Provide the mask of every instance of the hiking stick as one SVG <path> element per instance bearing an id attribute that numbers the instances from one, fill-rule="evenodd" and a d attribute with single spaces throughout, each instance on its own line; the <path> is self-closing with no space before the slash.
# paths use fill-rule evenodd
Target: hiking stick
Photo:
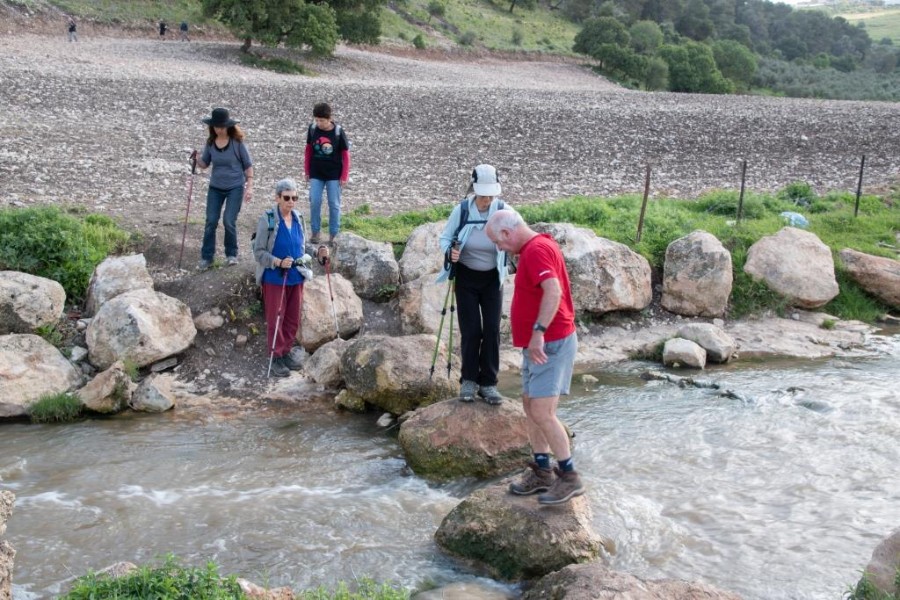
<path id="1" fill-rule="evenodd" d="M 333 292 L 330 279 L 330 257 L 326 253 L 327 247 L 321 244 L 317 250 L 317 256 L 319 261 L 325 268 L 327 285 L 328 287 L 331 304 L 331 308 L 335 329 L 336 339 L 340 338 L 340 332 L 336 312 Z"/>
<path id="2" fill-rule="evenodd" d="M 192 190 L 196 172 L 197 162 L 197 152 L 195 148 L 190 154 L 191 166 L 191 177 L 190 175 L 187 197 L 187 204 L 184 222 L 183 234 L 181 244 L 177 266 L 180 270 L 182 261 L 189 215 L 192 194 Z"/>
<path id="3" fill-rule="evenodd" d="M 272 343 L 271 347 L 267 373 L 267 378 L 270 378 L 274 356 L 275 348 L 279 332 L 283 306 L 286 290 L 286 285 L 288 270 L 283 268 L 283 281 L 281 291 L 281 295 L 278 308 Z"/>
<path id="4" fill-rule="evenodd" d="M 449 378 L 451 373 L 452 365 L 453 331 L 453 326 L 454 314 L 456 309 L 455 288 L 455 276 L 458 262 L 452 262 L 450 268 L 449 278 L 448 276 L 451 297 L 450 314 L 447 357 L 447 377 Z M 458 240 L 454 239 L 451 245 L 451 249 L 457 249 L 459 245 Z"/>
<path id="5" fill-rule="evenodd" d="M 439 348 L 448 302 L 451 291 L 451 283 L 448 279 L 448 284 L 443 305 L 441 312 L 441 318 L 437 334 L 434 352 L 430 368 L 429 379 L 432 379 L 435 370 L 435 366 Z"/>

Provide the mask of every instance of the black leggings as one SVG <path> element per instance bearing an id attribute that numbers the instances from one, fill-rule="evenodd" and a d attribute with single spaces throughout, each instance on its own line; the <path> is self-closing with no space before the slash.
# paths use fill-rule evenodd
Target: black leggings
<path id="1" fill-rule="evenodd" d="M 461 337 L 462 379 L 474 381 L 481 386 L 497 385 L 499 367 L 500 323 L 503 297 L 497 269 L 486 271 L 478 271 L 467 268 L 461 263 L 457 263 L 456 281 L 455 286 L 459 325 Z"/>

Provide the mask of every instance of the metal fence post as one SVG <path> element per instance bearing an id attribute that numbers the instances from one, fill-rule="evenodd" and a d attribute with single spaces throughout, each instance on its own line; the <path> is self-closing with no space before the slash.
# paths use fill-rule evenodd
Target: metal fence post
<path id="1" fill-rule="evenodd" d="M 855 206 L 854 211 L 854 217 L 856 218 L 858 215 L 863 180 L 865 161 L 865 155 L 863 154 L 862 156 L 859 173 L 858 184 L 856 194 Z"/>
<path id="2" fill-rule="evenodd" d="M 640 243 L 648 199 L 649 193 L 651 170 L 649 162 L 646 166 L 646 170 L 644 191 L 635 241 L 635 244 Z"/>
<path id="3" fill-rule="evenodd" d="M 739 224 L 742 218 L 743 207 L 743 203 L 745 191 L 745 179 L 746 175 L 747 161 L 743 160 L 742 162 L 740 191 L 737 210 L 736 223 Z"/>

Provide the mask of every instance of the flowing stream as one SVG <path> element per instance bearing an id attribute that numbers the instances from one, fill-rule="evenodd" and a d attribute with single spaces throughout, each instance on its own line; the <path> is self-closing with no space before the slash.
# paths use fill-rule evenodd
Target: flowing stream
<path id="1" fill-rule="evenodd" d="M 69 579 L 122 560 L 146 564 L 171 551 L 193 566 L 216 560 L 223 573 L 236 573 L 257 583 L 301 589 L 367 576 L 417 589 L 463 581 L 514 596 L 518 589 L 478 576 L 443 556 L 432 541 L 436 527 L 461 498 L 483 483 L 468 481 L 436 486 L 406 473 L 396 438 L 374 425 L 376 415 L 329 413 L 297 416 L 285 411 L 235 417 L 184 415 L 176 411 L 161 415 L 132 415 L 59 426 L 0 425 L 0 486 L 18 496 L 6 536 L 16 549 L 14 600 L 45 598 L 67 591 Z M 560 414 L 576 433 L 576 464 L 588 483 L 596 530 L 616 543 L 612 567 L 648 578 L 701 579 L 751 600 L 834 600 L 856 581 L 876 545 L 900 524 L 900 335 L 884 339 L 879 353 L 869 358 L 770 362 L 709 369 L 703 376 L 741 394 L 741 399 L 721 397 L 715 391 L 640 380 L 639 373 L 649 365 L 629 364 L 596 374 L 600 383 L 576 383 Z M 511 377 L 503 390 L 514 397 L 519 385 Z"/>

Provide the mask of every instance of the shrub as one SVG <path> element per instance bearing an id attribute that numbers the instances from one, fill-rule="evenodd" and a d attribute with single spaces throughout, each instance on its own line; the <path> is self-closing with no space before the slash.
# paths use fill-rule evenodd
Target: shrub
<path id="1" fill-rule="evenodd" d="M 413 46 L 418 49 L 422 49 L 426 48 L 426 43 L 424 39 L 421 34 L 417 34 L 412 41 Z"/>
<path id="2" fill-rule="evenodd" d="M 476 39 L 476 34 L 471 31 L 467 31 L 460 35 L 458 39 L 458 43 L 463 46 L 469 46 L 473 45 Z"/>
<path id="3" fill-rule="evenodd" d="M 59 600 L 92 600 L 98 598 L 116 598 L 120 600 L 243 600 L 244 596 L 234 576 L 224 578 L 220 576 L 214 563 L 208 563 L 205 568 L 194 568 L 182 566 L 173 555 L 169 555 L 162 566 L 155 568 L 145 566 L 128 575 L 118 578 L 111 578 L 91 573 L 76 580 L 70 592 Z"/>
<path id="4" fill-rule="evenodd" d="M 33 423 L 65 423 L 75 421 L 83 413 L 83 403 L 76 395 L 68 393 L 60 393 L 43 396 L 29 405 L 27 411 Z"/>
<path id="5" fill-rule="evenodd" d="M 797 206 L 806 207 L 810 207 L 817 198 L 816 194 L 812 188 L 807 182 L 797 181 L 788 185 L 777 193 L 777 197 L 781 200 L 792 203 Z"/>
<path id="6" fill-rule="evenodd" d="M 524 36 L 522 30 L 517 28 L 512 31 L 511 42 L 514 46 L 521 46 L 523 42 Z"/>
<path id="7" fill-rule="evenodd" d="M 434 17 L 441 18 L 445 16 L 446 12 L 446 5 L 439 0 L 430 0 L 427 7 L 427 11 L 429 15 L 429 22 L 433 16 Z"/>
<path id="8" fill-rule="evenodd" d="M 250 67 L 268 70 L 280 73 L 289 74 L 299 74 L 308 75 L 312 73 L 305 67 L 296 61 L 286 58 L 278 57 L 258 56 L 249 52 L 240 54 L 240 59 L 243 64 Z"/>
<path id="9" fill-rule="evenodd" d="M 99 215 L 91 215 L 82 220 L 66 214 L 54 206 L 20 209 L 0 209 L 0 269 L 21 271 L 55 280 L 63 286 L 70 301 L 80 301 L 85 293 L 93 270 L 108 254 L 125 248 L 129 236 L 107 217 Z"/>
<path id="10" fill-rule="evenodd" d="M 300 592 L 297 596 L 297 600 L 408 600 L 411 594 L 406 590 L 397 588 L 388 583 L 379 584 L 368 578 L 362 578 L 357 584 L 356 592 L 351 592 L 345 583 L 341 582 L 335 590 L 330 591 L 322 586 L 314 590 Z"/>

